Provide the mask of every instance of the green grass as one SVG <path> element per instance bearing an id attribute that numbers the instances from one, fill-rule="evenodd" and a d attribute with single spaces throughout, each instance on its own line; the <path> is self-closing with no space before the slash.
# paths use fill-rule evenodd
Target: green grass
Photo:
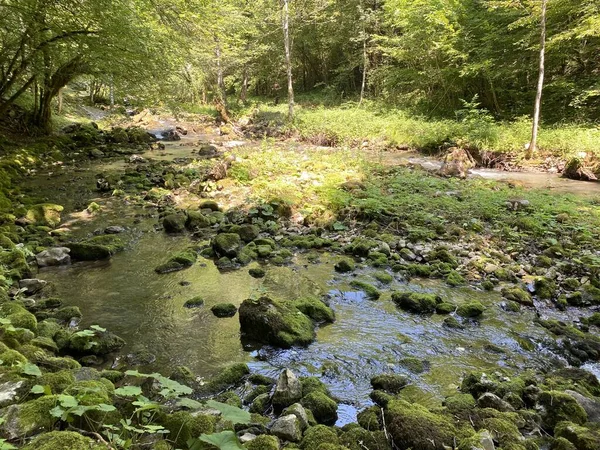
<path id="1" fill-rule="evenodd" d="M 482 152 L 524 154 L 526 144 L 530 141 L 531 129 L 531 120 L 525 117 L 509 122 L 497 122 L 484 112 L 474 109 L 460 111 L 462 120 L 428 119 L 412 115 L 405 111 L 387 108 L 373 102 L 366 102 L 360 109 L 354 101 L 339 106 L 323 107 L 311 102 L 301 103 L 296 105 L 296 117 L 293 123 L 287 125 L 303 139 L 317 144 L 358 146 L 364 141 L 377 142 L 392 146 L 406 146 L 433 153 L 446 143 L 458 144 Z M 566 159 L 581 152 L 600 157 L 600 126 L 592 124 L 565 124 L 544 127 L 540 129 L 538 146 L 541 154 L 548 154 Z M 275 122 L 283 123 L 287 112 L 287 104 L 275 105 L 260 101 L 237 112 L 238 116 L 248 114 L 254 109 L 259 109 L 259 116 Z"/>

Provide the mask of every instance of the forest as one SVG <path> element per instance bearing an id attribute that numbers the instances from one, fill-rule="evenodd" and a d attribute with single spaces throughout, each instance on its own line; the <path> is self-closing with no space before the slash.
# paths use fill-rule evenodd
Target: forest
<path id="1" fill-rule="evenodd" d="M 600 4 L 593 0 L 0 0 L 0 450 L 596 450 L 600 447 Z"/>

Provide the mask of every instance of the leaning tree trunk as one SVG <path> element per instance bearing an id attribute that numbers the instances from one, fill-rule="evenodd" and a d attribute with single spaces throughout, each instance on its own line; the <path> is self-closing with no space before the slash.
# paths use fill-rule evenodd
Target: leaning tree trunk
<path id="1" fill-rule="evenodd" d="M 541 107 L 542 93 L 544 84 L 545 62 L 546 29 L 546 22 L 547 0 L 542 0 L 541 25 L 539 72 L 539 76 L 536 95 L 532 131 L 532 137 L 526 155 L 528 159 L 532 158 L 537 149 L 537 143 L 539 122 L 541 111 Z"/>
<path id="2" fill-rule="evenodd" d="M 288 117 L 291 121 L 294 116 L 294 102 L 293 79 L 292 73 L 291 50 L 291 45 L 289 33 L 289 0 L 283 0 L 282 23 L 283 28 L 286 63 L 288 87 Z"/>
<path id="3" fill-rule="evenodd" d="M 359 105 L 360 107 L 364 99 L 366 86 L 367 74 L 368 57 L 367 50 L 367 39 L 365 30 L 363 30 L 364 35 L 363 40 L 363 70 L 361 88 Z"/>

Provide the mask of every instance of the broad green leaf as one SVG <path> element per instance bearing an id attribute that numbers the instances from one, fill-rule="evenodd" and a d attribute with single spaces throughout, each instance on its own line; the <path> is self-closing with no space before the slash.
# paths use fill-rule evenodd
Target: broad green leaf
<path id="1" fill-rule="evenodd" d="M 73 334 L 74 336 L 83 337 L 93 337 L 95 336 L 95 332 L 92 330 L 82 330 Z"/>
<path id="2" fill-rule="evenodd" d="M 115 409 L 117 408 L 112 405 L 102 403 L 95 405 L 95 409 L 99 411 L 107 412 L 111 412 L 117 410 Z"/>
<path id="3" fill-rule="evenodd" d="M 97 325 L 92 325 L 91 324 L 90 329 L 101 332 L 106 332 L 106 329 Z"/>
<path id="4" fill-rule="evenodd" d="M 141 387 L 137 386 L 124 386 L 114 390 L 116 395 L 125 396 L 137 396 L 142 394 L 142 390 Z"/>
<path id="5" fill-rule="evenodd" d="M 179 406 L 191 409 L 198 409 L 202 407 L 201 403 L 195 400 L 187 398 L 182 398 L 177 401 Z"/>
<path id="6" fill-rule="evenodd" d="M 41 394 L 50 395 L 51 393 L 51 387 L 48 385 L 43 386 L 41 385 L 34 385 L 31 389 L 31 393 L 37 394 Z"/>
<path id="7" fill-rule="evenodd" d="M 59 406 L 56 406 L 49 411 L 52 417 L 61 418 L 65 410 L 63 409 Z"/>
<path id="8" fill-rule="evenodd" d="M 69 395 L 64 394 L 60 394 L 62 395 L 59 395 L 59 401 L 62 407 L 65 408 L 70 408 L 77 407 L 79 404 L 78 400 L 74 397 Z"/>
<path id="9" fill-rule="evenodd" d="M 42 375 L 42 374 L 38 366 L 34 364 L 30 363 L 24 363 L 21 368 L 21 372 L 24 374 L 38 377 Z"/>
<path id="10" fill-rule="evenodd" d="M 199 441 L 211 444 L 218 448 L 220 450 L 241 450 L 245 449 L 241 445 L 237 437 L 233 431 L 226 430 L 222 432 L 208 435 L 203 433 L 197 440 L 192 440 L 191 446 L 189 441 L 190 450 L 194 450 L 202 448 Z"/>
<path id="11" fill-rule="evenodd" d="M 206 405 L 212 408 L 216 409 L 222 413 L 222 417 L 226 420 L 232 422 L 234 425 L 239 423 L 244 424 L 250 423 L 251 419 L 251 416 L 249 412 L 245 411 L 240 408 L 223 403 L 212 400 L 206 401 Z"/>

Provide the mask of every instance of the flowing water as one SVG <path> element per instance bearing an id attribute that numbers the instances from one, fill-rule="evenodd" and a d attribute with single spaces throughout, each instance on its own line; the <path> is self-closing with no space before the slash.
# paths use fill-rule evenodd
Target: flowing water
<path id="1" fill-rule="evenodd" d="M 340 400 L 340 424 L 354 420 L 357 411 L 369 404 L 370 377 L 385 371 L 406 374 L 414 384 L 404 392 L 426 402 L 437 402 L 446 393 L 452 392 L 463 373 L 474 369 L 489 370 L 499 367 L 520 371 L 529 367 L 544 368 L 556 363 L 559 358 L 545 350 L 546 331 L 532 324 L 536 313 L 525 309 L 518 313 L 505 312 L 500 308 L 501 298 L 497 292 L 486 292 L 465 288 L 449 288 L 440 281 L 395 279 L 388 287 L 375 280 L 373 269 L 364 268 L 351 275 L 339 275 L 332 269 L 337 257 L 323 252 L 318 263 L 311 263 L 300 253 L 288 267 L 266 266 L 267 276 L 260 281 L 249 276 L 247 268 L 230 272 L 220 272 L 212 261 L 202 259 L 188 270 L 164 275 L 155 274 L 154 268 L 170 254 L 189 245 L 189 237 L 167 235 L 154 229 L 157 219 L 149 209 L 124 205 L 121 200 L 97 198 L 104 211 L 96 217 L 80 212 L 95 195 L 95 173 L 108 170 L 121 171 L 123 162 L 83 165 L 75 172 L 38 174 L 29 184 L 31 190 L 42 192 L 46 200 L 66 205 L 67 221 L 76 237 L 84 236 L 110 225 L 124 225 L 129 248 L 106 261 L 43 269 L 38 276 L 55 284 L 59 295 L 67 305 L 78 305 L 84 313 L 83 326 L 98 324 L 123 337 L 127 343 L 119 358 L 149 353 L 154 356 L 143 362 L 143 368 L 168 373 L 177 365 L 186 365 L 200 376 L 209 377 L 233 362 L 247 362 L 254 370 L 274 377 L 281 368 L 289 367 L 301 374 L 320 376 Z M 336 314 L 336 323 L 319 328 L 316 342 L 308 347 L 285 350 L 246 347 L 241 343 L 238 317 L 218 320 L 209 310 L 213 304 L 227 302 L 239 305 L 244 299 L 266 293 L 285 299 L 316 292 L 326 294 Z M 488 307 L 482 320 L 469 322 L 464 330 L 450 329 L 443 325 L 443 316 L 420 316 L 399 311 L 389 298 L 391 289 L 434 293 L 457 304 L 476 299 Z M 385 292 L 379 301 L 371 301 L 348 285 L 355 277 L 373 284 Z M 157 154 L 165 159 L 193 156 L 194 146 L 171 143 L 166 150 Z M 426 372 L 415 374 L 402 362 L 408 356 L 425 361 Z M 185 301 L 199 295 L 206 300 L 201 308 L 184 308 Z M 539 307 L 543 316 L 569 318 L 569 314 Z M 578 183 L 575 191 L 590 184 Z"/>

